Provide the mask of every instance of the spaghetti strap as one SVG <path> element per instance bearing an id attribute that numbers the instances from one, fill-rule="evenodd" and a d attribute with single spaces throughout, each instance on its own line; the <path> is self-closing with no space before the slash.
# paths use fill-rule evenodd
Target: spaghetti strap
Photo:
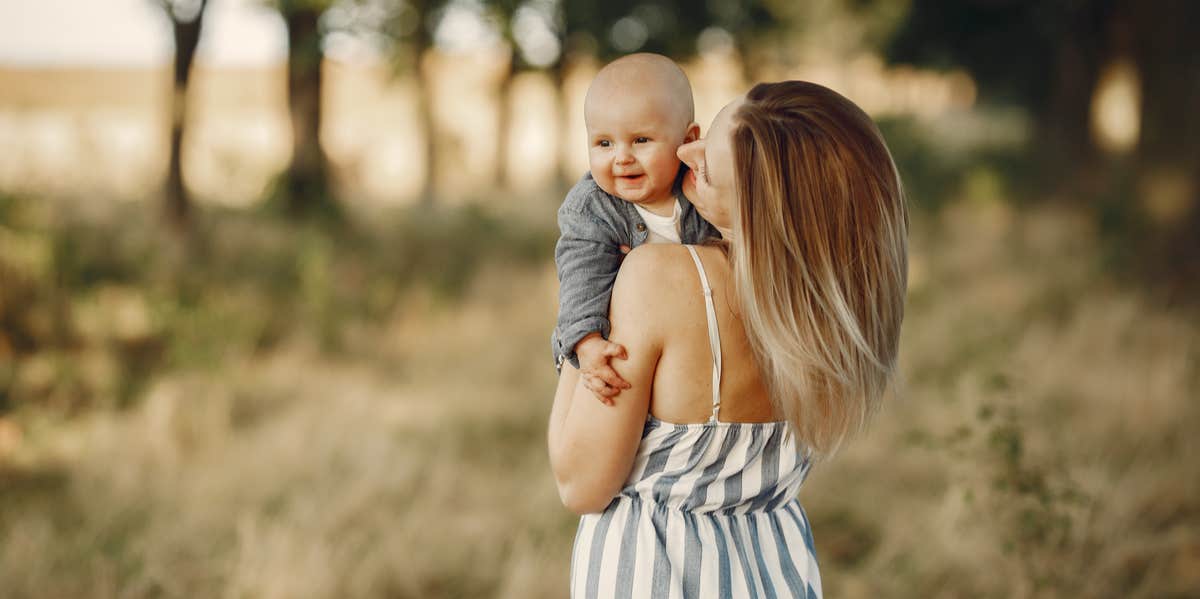
<path id="1" fill-rule="evenodd" d="M 713 411 L 707 422 L 669 423 L 647 415 L 631 471 L 603 512 L 582 515 L 571 552 L 571 599 L 606 597 L 653 599 L 689 597 L 719 597 L 723 599 L 750 599 L 779 596 L 821 599 L 822 589 L 811 526 L 796 496 L 812 464 L 811 451 L 799 443 L 787 421 L 757 422 L 718 422 L 722 355 L 713 292 L 696 248 L 686 245 L 696 265 L 704 295 L 713 367 Z M 684 284 L 687 294 L 695 289 Z"/>
<path id="2" fill-rule="evenodd" d="M 705 304 L 711 353 L 713 357 L 712 386 L 713 399 L 711 416 L 709 422 L 717 422 L 720 403 L 720 388 L 722 365 L 720 337 L 717 323 L 715 307 L 712 297 L 712 290 L 708 282 L 705 271 L 696 251 L 693 245 L 686 245 L 697 267 L 705 299 Z"/>

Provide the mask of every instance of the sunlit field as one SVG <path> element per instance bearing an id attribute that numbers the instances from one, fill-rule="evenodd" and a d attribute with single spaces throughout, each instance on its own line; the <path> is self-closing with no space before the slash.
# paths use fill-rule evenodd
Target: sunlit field
<path id="1" fill-rule="evenodd" d="M 548 339 L 556 316 L 555 211 L 565 188 L 587 168 L 582 97 L 600 59 L 573 55 L 561 72 L 523 71 L 506 80 L 509 48 L 456 52 L 435 46 L 405 72 L 387 60 L 323 63 L 321 139 L 337 209 L 300 219 L 274 201 L 293 150 L 285 64 L 230 68 L 198 62 L 189 84 L 180 164 L 192 205 L 190 229 L 165 224 L 162 191 L 170 154 L 171 67 L 0 67 L 0 598 L 565 598 L 576 518 L 560 505 L 548 464 L 544 434 L 556 379 Z M 1196 219 L 1186 182 L 1169 171 L 1139 179 L 1139 77 L 1128 57 L 1105 66 L 1089 119 L 1097 153 L 1061 181 L 1037 172 L 1029 143 L 1051 116 L 986 98 L 984 82 L 965 71 L 888 64 L 869 25 L 850 12 L 839 20 L 797 18 L 807 31 L 782 45 L 765 40 L 761 64 L 744 65 L 729 48 L 681 59 L 695 90 L 696 120 L 704 125 L 753 78 L 813 80 L 845 93 L 879 121 L 905 181 L 912 214 L 908 302 L 901 349 L 902 383 L 867 430 L 814 470 L 800 493 L 813 525 L 826 597 L 1185 598 L 1200 591 L 1200 341 L 1195 283 L 1170 279 L 1196 251 L 1154 252 L 1158 237 L 1178 242 Z M 800 3 L 819 16 L 843 3 Z M 433 106 L 426 122 L 418 106 L 425 90 Z"/>
<path id="2" fill-rule="evenodd" d="M 0 66 L 0 189 L 36 195 L 86 195 L 93 210 L 133 199 L 153 203 L 166 170 L 169 147 L 170 74 L 166 68 L 25 68 Z M 497 100 L 503 63 L 495 52 L 448 54 L 431 51 L 426 58 L 432 97 L 438 169 L 433 175 L 442 204 L 482 203 L 500 209 L 511 203 L 526 205 L 560 178 L 574 182 L 588 166 L 582 109 L 584 92 L 600 63 L 583 58 L 571 64 L 559 91 L 546 73 L 520 73 L 512 80 L 507 118 L 511 129 L 504 148 L 498 147 L 501 108 Z M 198 203 L 249 207 L 260 201 L 289 160 L 291 137 L 284 66 L 220 68 L 200 64 L 192 77 L 182 164 L 188 186 Z M 416 99 L 420 83 L 383 64 L 347 64 L 327 59 L 322 70 L 326 81 L 322 145 L 337 175 L 336 186 L 347 204 L 372 209 L 416 204 L 427 167 Z M 823 82 L 849 95 L 876 116 L 910 116 L 956 124 L 959 137 L 1011 138 L 1022 126 L 1009 124 L 970 134 L 960 123 L 975 100 L 975 86 L 965 74 L 887 68 L 877 56 L 864 54 L 835 67 L 827 55 L 819 64 L 765 65 L 770 79 L 800 78 Z M 694 87 L 697 122 L 706 127 L 724 104 L 747 89 L 741 66 L 727 56 L 705 56 L 683 63 Z M 503 170 L 509 195 L 496 196 L 493 174 Z"/>
<path id="3" fill-rule="evenodd" d="M 0 418 L 0 586 L 5 597 L 565 597 L 575 519 L 559 504 L 543 447 L 554 376 L 546 340 L 556 311 L 552 220 L 498 217 L 476 209 L 397 212 L 388 220 L 334 227 L 297 226 L 258 212 L 209 211 L 191 248 L 174 246 L 131 207 L 107 219 L 72 219 L 45 202 L 5 198 L 0 234 L 7 416 Z M 1067 209 L 1014 209 L 997 198 L 976 194 L 955 199 L 937 216 L 915 212 L 910 292 L 903 341 L 904 390 L 847 450 L 816 469 L 800 493 L 812 520 L 827 594 L 832 597 L 1186 597 L 1200 587 L 1200 464 L 1197 320 L 1107 276 L 1093 226 Z"/>

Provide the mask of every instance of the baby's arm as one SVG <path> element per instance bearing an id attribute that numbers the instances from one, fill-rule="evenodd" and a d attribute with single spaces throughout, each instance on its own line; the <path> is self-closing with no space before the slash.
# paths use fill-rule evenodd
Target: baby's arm
<path id="1" fill-rule="evenodd" d="M 557 271 L 560 283 L 560 306 L 553 342 L 556 363 L 559 367 L 566 360 L 580 369 L 586 386 L 602 401 L 609 403 L 609 398 L 629 385 L 608 364 L 610 357 L 624 355 L 624 348 L 606 340 L 609 330 L 608 309 L 613 286 L 623 255 L 620 227 L 595 209 L 595 202 L 607 202 L 609 198 L 590 193 L 582 182 L 569 193 L 558 213 L 560 234 L 555 253 Z"/>

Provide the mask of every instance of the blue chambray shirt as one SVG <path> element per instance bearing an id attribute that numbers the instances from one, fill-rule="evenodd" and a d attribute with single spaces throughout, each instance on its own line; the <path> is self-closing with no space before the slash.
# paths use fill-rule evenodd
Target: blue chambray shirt
<path id="1" fill-rule="evenodd" d="M 610 334 L 609 304 L 615 279 L 623 257 L 619 246 L 637 247 L 647 240 L 649 233 L 645 223 L 632 204 L 604 192 L 588 172 L 569 191 L 558 212 L 560 235 L 555 247 L 555 260 L 559 284 L 559 311 L 551 342 L 556 368 L 560 369 L 564 360 L 578 368 L 578 359 L 573 350 L 580 339 L 593 332 L 599 332 L 606 340 Z M 683 244 L 697 244 L 720 236 L 719 232 L 700 216 L 681 191 L 682 176 L 688 169 L 682 166 L 673 191 L 680 204 L 680 237 Z"/>

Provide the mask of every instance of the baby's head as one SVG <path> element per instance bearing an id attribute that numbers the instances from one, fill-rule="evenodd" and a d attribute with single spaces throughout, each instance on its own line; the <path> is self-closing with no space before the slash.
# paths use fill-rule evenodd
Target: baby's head
<path id="1" fill-rule="evenodd" d="M 591 173 L 598 186 L 610 194 L 650 209 L 664 206 L 673 199 L 672 190 L 680 164 L 676 152 L 679 146 L 698 137 L 699 127 L 694 121 L 694 108 L 691 87 L 686 75 L 673 61 L 661 55 L 641 53 L 618 58 L 601 69 L 589 87 L 585 102 L 585 119 L 589 143 L 589 158 Z"/>

